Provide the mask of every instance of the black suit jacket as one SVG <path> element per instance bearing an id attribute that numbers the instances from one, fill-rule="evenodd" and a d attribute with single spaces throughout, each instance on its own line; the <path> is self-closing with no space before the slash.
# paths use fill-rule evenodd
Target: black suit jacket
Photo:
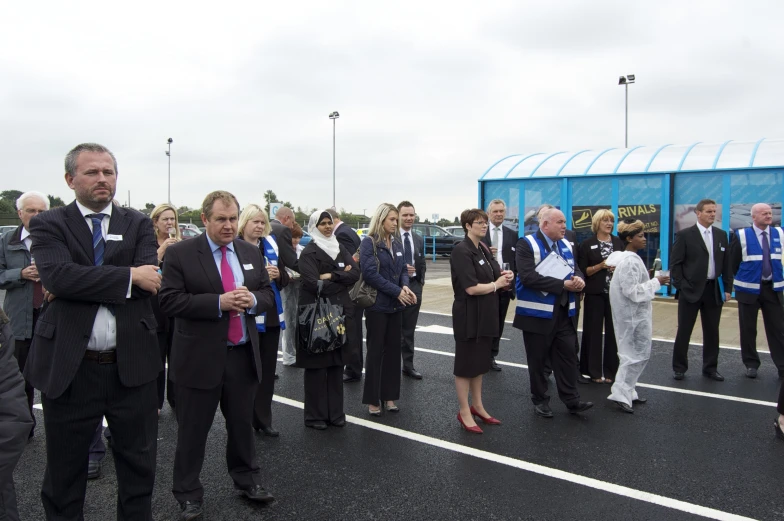
<path id="1" fill-rule="evenodd" d="M 212 389 L 222 383 L 228 349 L 227 344 L 230 312 L 219 312 L 219 297 L 224 291 L 220 273 L 217 267 L 205 233 L 197 238 L 172 245 L 167 249 L 159 300 L 162 312 L 175 319 L 170 364 L 172 380 L 179 385 L 199 389 Z M 233 244 L 244 275 L 244 286 L 256 296 L 257 313 L 273 311 L 275 306 L 274 296 L 259 248 L 238 238 Z M 252 347 L 256 375 L 260 382 L 261 370 L 259 339 L 254 315 L 245 313 L 245 324 Z"/>
<path id="2" fill-rule="evenodd" d="M 298 273 L 299 273 L 298 260 L 296 253 L 296 251 L 293 246 L 291 229 L 283 225 L 278 221 L 273 219 L 271 222 L 272 233 L 275 237 L 279 248 L 279 257 L 287 267 Z"/>
<path id="3" fill-rule="evenodd" d="M 578 262 L 581 271 L 586 275 L 583 293 L 588 294 L 598 295 L 603 293 L 607 274 L 607 270 L 601 270 L 589 276 L 587 274 L 587 267 L 598 265 L 604 261 L 596 234 L 581 243 L 578 249 L 579 253 Z M 611 242 L 613 247 L 613 251 L 624 251 L 625 246 L 618 236 L 611 235 Z"/>
<path id="4" fill-rule="evenodd" d="M 552 277 L 543 276 L 536 272 L 534 254 L 529 243 L 525 238 L 521 238 L 516 244 L 516 263 L 518 270 L 518 275 L 522 284 L 529 289 L 547 292 L 560 296 L 565 290 L 563 280 Z M 516 315 L 512 326 L 521 330 L 545 335 L 550 333 L 556 325 L 556 320 Z M 535 236 L 547 246 L 547 242 L 541 231 L 537 231 Z M 584 278 L 576 261 L 574 271 L 574 276 Z M 575 298 L 579 300 L 579 294 L 575 294 Z"/>
<path id="5" fill-rule="evenodd" d="M 742 247 L 735 233 L 733 234 L 731 239 L 730 248 L 730 268 L 733 275 L 737 274 L 739 268 L 742 261 Z M 760 295 L 742 291 L 735 291 L 735 298 L 738 302 L 752 304 L 758 300 L 759 296 Z M 780 302 L 784 303 L 784 292 L 778 291 L 776 293 Z M 745 229 L 740 229 L 740 233 L 745 233 Z"/>
<path id="6" fill-rule="evenodd" d="M 502 242 L 502 254 L 503 262 L 510 263 L 510 269 L 517 275 L 516 262 L 516 248 L 519 238 L 517 232 L 505 226 L 502 226 L 502 231 L 503 235 Z M 488 225 L 488 230 L 486 236 L 481 240 L 490 248 L 492 244 L 492 240 L 490 232 L 490 228 Z"/>
<path id="7" fill-rule="evenodd" d="M 414 262 L 414 268 L 417 276 L 409 280 L 416 280 L 422 287 L 425 283 L 426 263 L 425 253 L 424 238 L 412 228 L 410 231 L 414 246 L 412 253 Z M 421 290 L 417 294 L 418 300 L 421 302 Z M 400 230 L 401 234 L 401 245 L 403 242 L 403 236 L 404 231 Z"/>
<path id="8" fill-rule="evenodd" d="M 337 240 L 345 249 L 353 255 L 358 251 L 361 241 L 359 235 L 349 226 L 341 222 L 340 226 L 338 226 L 334 233 Z"/>
<path id="9" fill-rule="evenodd" d="M 31 220 L 30 227 L 34 255 L 43 286 L 56 297 L 43 311 L 36 325 L 33 344 L 25 366 L 25 376 L 31 384 L 52 399 L 59 397 L 71 383 L 83 359 L 99 306 L 109 304 L 114 306 L 117 330 L 117 362 L 120 381 L 124 386 L 135 387 L 155 379 L 162 368 L 156 333 L 157 324 L 149 301 L 151 294 L 133 285 L 130 299 L 126 299 L 132 266 L 157 265 L 157 245 L 151 220 L 137 211 L 114 205 L 107 234 L 122 236 L 122 240 L 106 241 L 103 266 L 95 266 L 91 230 L 74 202 L 65 207 L 56 208 L 38 215 Z"/>
<path id="10" fill-rule="evenodd" d="M 673 286 L 678 289 L 680 293 L 679 298 L 691 303 L 696 303 L 701 299 L 706 284 L 709 258 L 709 254 L 698 226 L 696 224 L 679 232 L 676 236 L 670 260 L 671 281 Z M 728 237 L 726 232 L 714 226 L 712 228 L 715 277 L 722 276 L 725 292 L 731 293 L 734 276 L 731 269 Z M 718 284 L 716 284 L 716 294 L 717 302 L 721 302 L 722 298 Z"/>

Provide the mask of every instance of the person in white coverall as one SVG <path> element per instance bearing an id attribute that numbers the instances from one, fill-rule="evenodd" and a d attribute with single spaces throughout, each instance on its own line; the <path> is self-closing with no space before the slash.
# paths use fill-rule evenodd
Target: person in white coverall
<path id="1" fill-rule="evenodd" d="M 662 284 L 669 284 L 669 277 L 661 276 L 650 279 L 645 265 L 637 252 L 646 246 L 644 224 L 638 220 L 627 219 L 618 224 L 618 236 L 626 246 L 625 251 L 614 251 L 606 260 L 607 266 L 614 266 L 614 274 L 610 286 L 609 295 L 620 363 L 609 399 L 625 412 L 634 413 L 633 403 L 643 403 L 647 400 L 639 397 L 635 389 L 636 384 L 650 357 L 652 340 L 652 300 Z"/>

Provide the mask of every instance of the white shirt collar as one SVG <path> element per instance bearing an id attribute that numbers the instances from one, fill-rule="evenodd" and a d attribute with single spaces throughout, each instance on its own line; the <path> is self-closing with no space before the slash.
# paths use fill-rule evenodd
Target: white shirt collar
<path id="1" fill-rule="evenodd" d="M 401 228 L 400 230 L 401 238 L 405 233 L 409 233 L 409 235 L 410 237 L 413 232 L 413 228 L 409 229 L 410 230 L 405 230 Z"/>
<path id="2" fill-rule="evenodd" d="M 101 212 L 95 212 L 89 209 L 80 203 L 81 202 L 76 201 L 76 205 L 82 214 L 85 218 L 89 215 L 97 213 L 102 213 L 108 216 L 112 216 L 112 210 L 113 204 L 111 201 Z"/>
<path id="3" fill-rule="evenodd" d="M 22 227 L 21 235 L 20 236 L 20 240 L 23 241 L 30 235 L 29 231 L 26 228 Z"/>
<path id="4" fill-rule="evenodd" d="M 698 222 L 697 225 L 699 228 L 701 233 L 704 235 L 706 230 L 711 230 L 712 226 L 707 227 L 707 228 L 703 226 Z"/>
<path id="5" fill-rule="evenodd" d="M 210 248 L 213 253 L 217 250 L 219 250 L 221 246 L 220 246 L 213 241 L 205 231 L 205 235 L 208 241 Z M 234 252 L 234 250 L 233 241 L 227 245 L 227 249 L 233 252 Z"/>
<path id="6" fill-rule="evenodd" d="M 758 236 L 759 237 L 763 231 L 767 231 L 769 227 L 768 227 L 764 230 L 763 230 L 755 225 L 757 224 L 753 224 L 752 226 L 755 232 L 756 236 Z M 769 236 L 769 231 L 768 234 Z"/>

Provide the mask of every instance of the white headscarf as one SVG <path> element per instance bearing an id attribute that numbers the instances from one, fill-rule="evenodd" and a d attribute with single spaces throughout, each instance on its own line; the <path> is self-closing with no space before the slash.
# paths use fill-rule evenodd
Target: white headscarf
<path id="1" fill-rule="evenodd" d="M 335 260 L 340 252 L 340 246 L 334 234 L 334 233 L 328 238 L 321 233 L 317 226 L 318 224 L 325 216 L 332 220 L 332 218 L 326 210 L 317 210 L 310 215 L 308 226 L 308 232 L 310 235 L 313 242 L 334 260 Z"/>

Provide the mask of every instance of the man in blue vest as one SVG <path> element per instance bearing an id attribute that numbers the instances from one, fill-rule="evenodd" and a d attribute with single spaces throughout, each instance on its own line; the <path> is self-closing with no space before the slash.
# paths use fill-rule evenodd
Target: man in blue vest
<path id="1" fill-rule="evenodd" d="M 732 270 L 735 275 L 734 285 L 738 307 L 742 361 L 746 367 L 746 377 L 756 378 L 760 362 L 756 347 L 757 325 L 758 310 L 762 309 L 763 319 L 769 350 L 778 371 L 779 379 L 784 379 L 784 279 L 782 265 L 782 249 L 784 245 L 784 234 L 781 227 L 772 227 L 772 211 L 769 205 L 762 203 L 752 205 L 751 214 L 753 226 L 736 230 L 731 247 L 731 262 Z"/>
<path id="2" fill-rule="evenodd" d="M 582 275 L 574 260 L 570 243 L 564 239 L 566 228 L 566 219 L 560 210 L 553 208 L 543 212 L 538 231 L 519 240 L 516 247 L 517 287 L 517 306 L 513 326 L 522 330 L 527 358 L 532 397 L 536 415 L 552 419 L 544 367 L 547 359 L 551 359 L 559 396 L 572 414 L 582 412 L 594 406 L 592 402 L 582 402 L 576 387 L 578 375 L 578 362 L 576 350 L 576 329 L 572 319 L 575 313 L 575 297 L 585 286 Z M 536 271 L 536 267 L 551 253 L 558 255 L 572 268 L 572 275 L 564 279 L 543 275 Z"/>

